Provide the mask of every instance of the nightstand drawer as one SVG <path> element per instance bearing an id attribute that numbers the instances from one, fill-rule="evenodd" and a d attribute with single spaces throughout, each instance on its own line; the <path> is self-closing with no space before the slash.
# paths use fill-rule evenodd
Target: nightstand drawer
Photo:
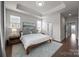
<path id="1" fill-rule="evenodd" d="M 9 39 L 10 40 L 20 39 L 20 36 L 10 36 Z"/>
<path id="2" fill-rule="evenodd" d="M 16 40 L 8 40 L 8 45 L 12 45 L 17 44 L 22 42 L 18 39 L 14 39 Z"/>
<path id="3" fill-rule="evenodd" d="M 12 45 L 15 44 L 22 42 L 20 40 L 20 36 L 9 36 L 8 45 Z"/>

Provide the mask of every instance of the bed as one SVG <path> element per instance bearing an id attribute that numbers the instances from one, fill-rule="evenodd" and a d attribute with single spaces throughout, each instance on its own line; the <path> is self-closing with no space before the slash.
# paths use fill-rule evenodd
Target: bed
<path id="1" fill-rule="evenodd" d="M 26 54 L 30 54 L 28 53 L 32 50 L 31 49 L 38 46 L 44 42 L 51 42 L 51 38 L 52 39 L 50 36 L 39 33 L 37 33 L 35 26 L 36 25 L 32 26 L 34 25 L 32 24 L 28 26 L 27 23 L 25 26 L 23 23 L 23 31 L 25 32 L 21 32 L 24 34 L 22 34 L 20 39 L 23 45 L 25 50 L 26 50 Z M 29 30 L 29 28 L 30 28 L 30 29 Z"/>

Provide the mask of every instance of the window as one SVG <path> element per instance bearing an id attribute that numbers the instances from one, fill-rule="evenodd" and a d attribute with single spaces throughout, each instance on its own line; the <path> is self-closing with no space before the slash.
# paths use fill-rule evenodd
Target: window
<path id="1" fill-rule="evenodd" d="M 41 21 L 39 19 L 37 22 L 37 28 L 38 32 L 41 32 Z"/>
<path id="2" fill-rule="evenodd" d="M 20 17 L 16 16 L 10 15 L 10 28 L 20 28 Z"/>

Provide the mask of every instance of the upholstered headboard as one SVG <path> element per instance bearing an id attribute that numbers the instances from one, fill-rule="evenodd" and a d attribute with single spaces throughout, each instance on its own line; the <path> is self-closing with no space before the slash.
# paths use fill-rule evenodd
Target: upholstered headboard
<path id="1" fill-rule="evenodd" d="M 36 28 L 36 24 L 35 23 L 27 22 L 23 22 L 22 25 L 22 30 L 24 35 L 34 33 L 38 32 Z"/>

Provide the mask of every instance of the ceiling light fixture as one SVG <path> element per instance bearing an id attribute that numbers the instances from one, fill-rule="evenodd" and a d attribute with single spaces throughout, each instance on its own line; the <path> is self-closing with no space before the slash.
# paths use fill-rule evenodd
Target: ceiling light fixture
<path id="1" fill-rule="evenodd" d="M 40 2 L 37 4 L 40 6 L 44 5 Z"/>
<path id="2" fill-rule="evenodd" d="M 39 6 L 44 6 L 44 1 L 36 1 L 36 5 Z"/>
<path id="3" fill-rule="evenodd" d="M 68 15 L 71 16 L 73 14 L 69 13 Z"/>

